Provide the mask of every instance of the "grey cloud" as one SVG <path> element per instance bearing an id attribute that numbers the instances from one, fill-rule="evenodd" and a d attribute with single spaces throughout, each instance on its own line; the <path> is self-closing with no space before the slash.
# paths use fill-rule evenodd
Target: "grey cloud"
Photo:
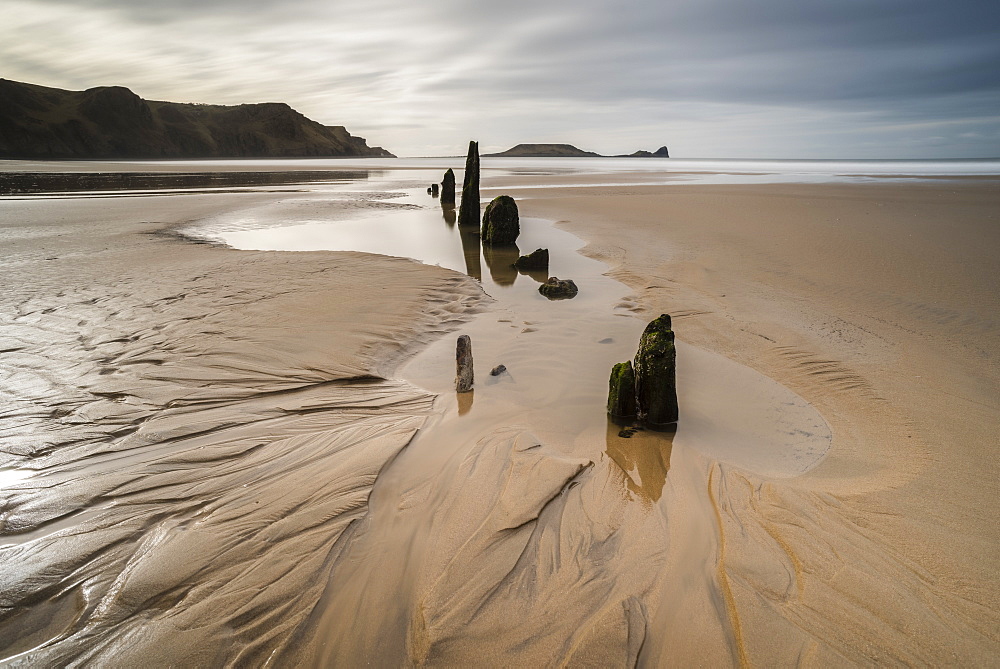
<path id="1" fill-rule="evenodd" d="M 1000 153 L 996 130 L 1000 124 L 1000 3 L 963 1 L 946 3 L 923 0 L 681 0 L 620 3 L 607 0 L 511 0 L 501 3 L 443 0 L 422 4 L 393 0 L 292 0 L 280 3 L 262 0 L 9 0 L 13 6 L 48 8 L 52 26 L 8 34 L 0 26 L 0 59 L 14 71 L 48 85 L 122 83 L 147 96 L 225 103 L 280 98 L 319 120 L 386 135 L 370 138 L 401 153 L 425 153 L 422 147 L 445 145 L 448 133 L 472 133 L 483 127 L 497 142 L 565 139 L 586 145 L 586 132 L 618 145 L 593 149 L 609 152 L 636 149 L 644 136 L 658 144 L 678 130 L 716 151 L 719 123 L 754 123 L 759 145 L 736 134 L 726 140 L 733 151 L 780 144 L 788 153 L 844 144 L 832 138 L 833 128 L 860 150 L 909 151 L 921 144 L 919 124 L 951 124 L 939 134 L 961 151 Z M 46 30 L 79 48 L 76 56 L 19 42 L 46 35 Z M 69 23 L 91 18 L 110 34 L 79 35 Z M 798 129 L 794 145 L 788 138 L 790 119 Z M 960 131 L 980 138 L 979 145 L 959 137 Z"/>

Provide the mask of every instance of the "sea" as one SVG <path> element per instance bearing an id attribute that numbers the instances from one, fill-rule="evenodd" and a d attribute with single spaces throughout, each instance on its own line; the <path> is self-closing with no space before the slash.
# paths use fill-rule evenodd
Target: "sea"
<path id="1" fill-rule="evenodd" d="M 641 159 L 605 158 L 497 158 L 483 157 L 481 166 L 483 179 L 487 181 L 491 176 L 525 178 L 524 184 L 504 181 L 507 188 L 568 188 L 601 185 L 594 177 L 607 174 L 607 185 L 716 184 L 822 183 L 853 183 L 903 181 L 939 181 L 957 178 L 980 178 L 992 180 L 1000 177 L 1000 159 L 906 160 L 792 160 L 653 158 Z M 179 173 L 361 171 L 371 176 L 406 178 L 407 173 L 424 170 L 438 173 L 453 167 L 459 174 L 464 167 L 464 156 L 418 158 L 248 159 L 231 160 L 71 161 L 0 160 L 0 196 L 26 192 L 11 189 L 10 183 L 24 181 L 14 173 Z M 587 175 L 587 180 L 576 183 L 571 179 L 574 174 Z M 157 189 L 172 187 L 167 178 L 165 184 L 152 186 Z M 136 190 L 130 187 L 116 187 L 109 190 Z M 66 183 L 67 190 L 81 190 Z M 290 174 L 285 183 L 296 181 Z M 207 188 L 220 187 L 211 183 Z"/>

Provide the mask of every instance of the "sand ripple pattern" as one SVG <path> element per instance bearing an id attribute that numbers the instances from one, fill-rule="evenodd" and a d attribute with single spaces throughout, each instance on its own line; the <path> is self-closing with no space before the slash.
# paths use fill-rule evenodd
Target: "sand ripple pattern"
<path id="1" fill-rule="evenodd" d="M 158 663 L 179 665 L 264 664 L 308 614 L 321 593 L 345 529 L 366 513 L 370 490 L 381 470 L 406 446 L 431 410 L 433 396 L 408 384 L 381 378 L 392 360 L 475 312 L 483 294 L 468 278 L 412 262 L 350 254 L 289 254 L 243 253 L 184 243 L 166 236 L 146 234 L 116 246 L 99 239 L 92 258 L 47 262 L 36 245 L 14 250 L 4 272 L 8 287 L 0 327 L 0 578 L 0 656 L 30 665 Z M 370 309 L 366 294 L 378 290 L 379 304 L 394 304 L 392 315 Z"/>

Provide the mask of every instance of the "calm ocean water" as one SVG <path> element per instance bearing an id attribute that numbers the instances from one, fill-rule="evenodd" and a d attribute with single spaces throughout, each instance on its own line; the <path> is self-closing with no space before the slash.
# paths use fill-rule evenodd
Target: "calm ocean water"
<path id="1" fill-rule="evenodd" d="M 594 185 L 594 175 L 608 175 L 608 184 L 631 185 L 656 184 L 798 183 L 863 182 L 893 180 L 937 180 L 958 177 L 978 177 L 993 179 L 1000 177 L 1000 159 L 912 160 L 768 160 L 575 158 L 482 158 L 483 179 L 493 176 L 525 177 L 522 187 L 575 186 L 566 176 L 587 175 L 587 185 Z M 405 179 L 407 172 L 423 170 L 442 171 L 450 167 L 458 171 L 464 168 L 464 157 L 442 158 L 352 159 L 289 159 L 161 161 L 0 161 L 0 172 L 156 172 L 173 173 L 317 171 L 326 170 L 370 170 Z M 559 177 L 555 183 L 547 184 L 546 176 Z"/>

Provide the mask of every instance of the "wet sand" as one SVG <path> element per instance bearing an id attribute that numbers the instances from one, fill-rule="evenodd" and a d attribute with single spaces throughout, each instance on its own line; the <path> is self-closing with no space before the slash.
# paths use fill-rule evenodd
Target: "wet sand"
<path id="1" fill-rule="evenodd" d="M 3 395 L 0 535 L 0 643 L 5 657 L 35 649 L 20 659 L 33 666 L 75 662 L 125 666 L 140 663 L 210 666 L 226 663 L 263 664 L 306 617 L 321 593 L 342 531 L 364 515 L 372 483 L 432 412 L 432 395 L 402 381 L 385 380 L 396 361 L 468 317 L 485 301 L 478 286 L 467 277 L 410 261 L 353 254 L 248 253 L 186 241 L 162 230 L 271 195 L 159 197 L 154 206 L 130 197 L 106 201 L 57 199 L 3 204 L 4 294 L 0 391 Z"/>
<path id="2" fill-rule="evenodd" d="M 1000 189 L 996 182 L 939 185 L 705 186 L 630 189 L 626 192 L 534 193 L 530 211 L 555 217 L 592 242 L 585 252 L 615 264 L 612 275 L 631 286 L 647 313 L 671 312 L 683 339 L 754 368 L 796 392 L 819 409 L 834 431 L 831 453 L 815 470 L 795 479 L 772 481 L 723 464 L 711 466 L 708 487 L 721 522 L 718 578 L 736 634 L 738 657 L 753 664 L 810 663 L 992 664 L 998 657 L 1000 594 L 996 579 L 1000 533 L 994 515 L 998 469 L 995 454 L 1000 426 L 1000 366 L 995 351 L 1000 320 Z M 678 588 L 667 575 L 660 589 L 659 614 L 653 617 L 642 659 L 652 664 L 694 662 L 703 655 L 695 636 L 683 634 L 670 601 Z"/>
<path id="3" fill-rule="evenodd" d="M 996 494 L 997 364 L 998 190 L 992 185 L 658 186 L 512 190 L 526 218 L 553 221 L 587 239 L 586 255 L 605 261 L 615 281 L 593 288 L 611 301 L 609 312 L 589 315 L 587 302 L 565 304 L 569 334 L 537 328 L 532 302 L 493 303 L 463 274 L 402 260 L 353 253 L 236 251 L 152 233 L 274 204 L 274 194 L 188 195 L 135 204 L 135 200 L 41 200 L 4 207 L 4 352 L 3 491 L 0 637 L 28 663 L 330 664 L 631 665 L 887 662 L 988 664 L 998 656 L 997 530 L 990 513 Z M 600 415 L 600 361 L 578 357 L 604 338 L 609 362 L 632 355 L 632 334 L 660 311 L 672 314 L 692 371 L 689 407 L 727 406 L 724 416 L 704 415 L 673 435 L 642 432 L 627 440 Z M 804 474 L 771 467 L 747 449 L 716 450 L 776 421 L 765 410 L 799 398 L 833 430 L 829 449 Z M 470 405 L 447 391 L 454 367 L 439 373 L 458 326 L 474 332 L 478 384 Z M 511 368 L 510 378 L 486 376 L 495 359 Z M 381 212 L 406 207 L 377 199 L 367 205 Z M 740 397 L 764 407 L 740 416 Z M 335 221 L 357 210 L 327 210 Z M 502 176 L 483 185 L 505 188 Z"/>

